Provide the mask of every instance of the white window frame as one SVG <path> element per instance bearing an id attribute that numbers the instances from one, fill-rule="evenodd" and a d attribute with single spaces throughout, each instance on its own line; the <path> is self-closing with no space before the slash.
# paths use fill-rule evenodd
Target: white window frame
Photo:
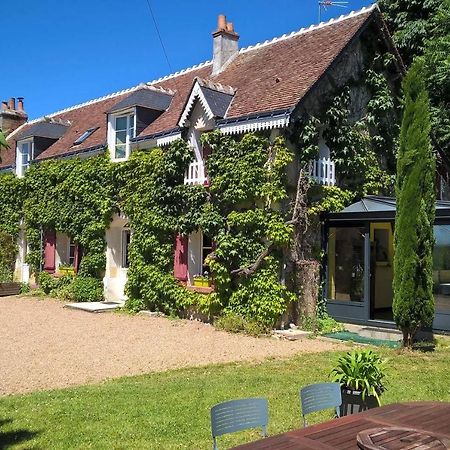
<path id="1" fill-rule="evenodd" d="M 34 159 L 34 142 L 32 138 L 26 139 L 18 142 L 16 150 L 16 175 L 19 177 L 23 177 L 26 171 L 30 165 L 32 160 Z M 23 153 L 22 149 L 24 145 L 29 145 L 28 152 L 28 160 L 26 164 L 23 164 Z"/>
<path id="2" fill-rule="evenodd" d="M 125 111 L 115 114 L 110 114 L 108 121 L 108 146 L 110 150 L 111 160 L 114 162 L 125 161 L 129 158 L 131 147 L 131 139 L 136 136 L 136 110 L 134 109 L 132 110 Z M 125 156 L 121 158 L 116 157 L 116 125 L 117 119 L 121 118 L 126 118 L 127 122 L 126 130 L 120 130 L 122 131 L 126 131 L 125 150 Z M 130 119 L 132 115 L 133 117 L 132 124 Z M 134 132 L 130 133 L 131 129 Z"/>
<path id="3" fill-rule="evenodd" d="M 125 270 L 129 268 L 129 247 L 127 246 L 127 242 L 126 235 L 129 235 L 129 243 L 131 243 L 132 235 L 131 231 L 129 228 L 125 228 L 121 230 L 121 268 Z M 128 260 L 128 265 L 127 262 L 127 258 Z"/>
<path id="4" fill-rule="evenodd" d="M 70 266 L 75 267 L 76 253 L 76 244 L 69 236 L 68 240 L 67 255 L 67 260 L 68 266 Z M 71 263 L 71 258 L 70 251 L 72 247 L 74 250 L 73 259 Z"/>

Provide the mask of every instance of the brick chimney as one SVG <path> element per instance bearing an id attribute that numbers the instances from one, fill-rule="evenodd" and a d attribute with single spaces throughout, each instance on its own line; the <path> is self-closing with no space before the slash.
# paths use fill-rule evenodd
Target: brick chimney
<path id="1" fill-rule="evenodd" d="M 234 30 L 233 23 L 227 21 L 226 16 L 222 15 L 218 15 L 218 25 L 217 30 L 212 33 L 213 39 L 213 68 L 212 75 L 215 75 L 221 72 L 225 65 L 231 61 L 238 54 L 239 50 L 238 44 L 239 36 Z"/>
<path id="2" fill-rule="evenodd" d="M 23 97 L 18 97 L 17 110 L 16 107 L 16 98 L 11 97 L 9 101 L 2 101 L 2 104 L 0 112 L 0 128 L 6 136 L 7 135 L 16 129 L 27 121 L 28 117 L 24 110 Z"/>

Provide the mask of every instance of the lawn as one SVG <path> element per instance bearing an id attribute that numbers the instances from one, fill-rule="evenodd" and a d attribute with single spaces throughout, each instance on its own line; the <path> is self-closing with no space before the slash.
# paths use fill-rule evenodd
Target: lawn
<path id="1" fill-rule="evenodd" d="M 95 385 L 0 398 L 0 448 L 107 449 L 174 449 L 179 448 L 202 449 L 211 447 L 209 409 L 217 402 L 239 397 L 264 396 L 269 399 L 270 416 L 269 435 L 300 427 L 301 423 L 297 389 L 309 383 L 325 381 L 339 354 L 335 352 L 307 354 L 286 360 L 273 360 L 257 364 L 247 363 L 209 366 L 205 368 L 185 369 L 143 376 L 124 378 Z M 434 353 L 428 353 L 381 349 L 381 353 L 389 359 L 388 388 L 382 399 L 384 403 L 412 400 L 450 400 L 450 346 L 441 344 Z M 221 449 L 257 438 L 256 431 L 219 439 Z M 331 413 L 320 413 L 313 421 L 320 421 L 331 417 Z"/>

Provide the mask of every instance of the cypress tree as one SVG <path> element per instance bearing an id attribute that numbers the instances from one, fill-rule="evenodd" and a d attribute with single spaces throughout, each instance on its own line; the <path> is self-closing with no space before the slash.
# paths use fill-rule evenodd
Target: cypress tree
<path id="1" fill-rule="evenodd" d="M 403 117 L 400 135 L 400 144 L 397 159 L 397 170 L 396 187 L 397 207 L 395 229 L 394 287 L 393 313 L 396 324 L 403 333 L 403 344 L 411 347 L 417 330 L 421 327 L 431 326 L 434 317 L 433 278 L 432 258 L 434 243 L 433 227 L 435 212 L 435 160 L 430 141 L 430 124 L 429 101 L 423 77 L 423 60 L 417 59 L 406 75 L 403 86 L 405 100 Z"/>

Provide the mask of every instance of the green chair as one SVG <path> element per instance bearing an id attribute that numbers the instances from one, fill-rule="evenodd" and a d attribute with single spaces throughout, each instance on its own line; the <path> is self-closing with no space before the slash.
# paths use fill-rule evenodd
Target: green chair
<path id="1" fill-rule="evenodd" d="M 218 450 L 216 438 L 222 435 L 252 428 L 262 427 L 262 436 L 266 437 L 267 433 L 268 415 L 268 403 L 267 399 L 261 398 L 249 398 L 229 401 L 215 405 L 211 409 L 211 423 L 213 443 L 213 449 Z"/>

